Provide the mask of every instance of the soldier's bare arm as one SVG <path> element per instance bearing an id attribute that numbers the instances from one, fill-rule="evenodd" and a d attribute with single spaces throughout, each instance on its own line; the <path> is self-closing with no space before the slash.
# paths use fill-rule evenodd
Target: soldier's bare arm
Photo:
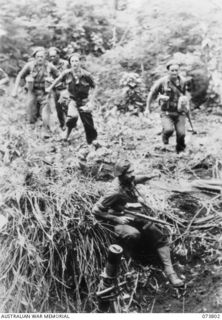
<path id="1" fill-rule="evenodd" d="M 150 114 L 151 110 L 151 104 L 153 100 L 157 98 L 157 97 L 160 92 L 161 85 L 161 81 L 160 80 L 156 82 L 152 87 L 148 95 L 146 102 L 146 108 L 145 112 L 146 114 Z"/>
<path id="2" fill-rule="evenodd" d="M 12 95 L 14 97 L 16 97 L 18 89 L 18 87 L 22 78 L 24 78 L 28 75 L 30 74 L 30 65 L 28 62 L 22 69 L 17 76 L 15 83 L 14 89 Z"/>
<path id="3" fill-rule="evenodd" d="M 0 85 L 3 85 L 9 82 L 9 78 L 7 74 L 1 69 L 0 70 Z"/>
<path id="4" fill-rule="evenodd" d="M 116 193 L 111 193 L 106 196 L 102 197 L 94 206 L 92 210 L 92 213 L 98 218 L 104 221 L 116 223 L 114 224 L 124 224 L 129 223 L 130 219 L 124 216 L 117 216 L 121 214 L 121 212 L 117 212 L 111 208 L 118 201 L 121 196 L 118 192 Z"/>
<path id="5" fill-rule="evenodd" d="M 140 175 L 142 176 L 136 176 L 135 179 L 135 184 L 143 184 L 152 179 L 159 176 L 159 174 L 158 173 L 148 176 L 143 175 L 145 176 Z"/>
<path id="6" fill-rule="evenodd" d="M 46 90 L 46 92 L 48 92 L 52 91 L 52 90 L 58 83 L 63 82 L 65 77 L 67 73 L 65 70 L 64 72 L 60 73 L 62 74 L 58 76 L 54 81 Z"/>

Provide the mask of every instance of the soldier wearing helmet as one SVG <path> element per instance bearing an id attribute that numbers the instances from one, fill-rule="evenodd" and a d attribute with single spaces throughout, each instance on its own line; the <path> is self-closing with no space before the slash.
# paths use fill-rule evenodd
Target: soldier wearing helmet
<path id="1" fill-rule="evenodd" d="M 114 180 L 111 188 L 94 206 L 92 211 L 98 220 L 109 225 L 111 229 L 115 232 L 120 242 L 124 249 L 130 256 L 134 256 L 141 249 L 148 251 L 148 248 L 156 251 L 158 254 L 164 266 L 164 271 L 173 286 L 179 287 L 183 285 L 183 281 L 179 279 L 173 268 L 170 255 L 170 251 L 167 238 L 159 228 L 158 226 L 144 219 L 132 217 L 129 213 L 125 213 L 124 210 L 132 208 L 141 212 L 143 212 L 143 203 L 138 195 L 136 185 L 140 183 L 144 183 L 152 178 L 148 176 L 135 177 L 134 171 L 129 161 L 125 160 L 118 160 L 115 166 L 114 174 L 116 178 Z"/>
<path id="2" fill-rule="evenodd" d="M 185 131 L 186 113 L 189 112 L 189 100 L 190 96 L 189 91 L 190 89 L 187 81 L 179 75 L 179 68 L 180 66 L 178 62 L 172 60 L 167 63 L 166 68 L 168 72 L 168 75 L 163 77 L 156 82 L 151 89 L 149 94 L 147 98 L 147 104 L 145 114 L 150 115 L 150 108 L 152 100 L 157 98 L 161 109 L 161 118 L 163 130 L 162 133 L 162 140 L 164 144 L 168 144 L 170 139 L 175 129 L 176 133 L 176 152 L 179 153 L 185 150 Z"/>

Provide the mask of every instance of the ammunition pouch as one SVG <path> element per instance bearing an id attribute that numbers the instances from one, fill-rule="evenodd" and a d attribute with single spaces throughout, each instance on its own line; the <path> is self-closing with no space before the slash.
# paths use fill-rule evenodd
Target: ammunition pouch
<path id="1" fill-rule="evenodd" d="M 45 80 L 45 89 L 47 89 L 53 82 L 53 78 L 51 77 L 46 77 Z"/>

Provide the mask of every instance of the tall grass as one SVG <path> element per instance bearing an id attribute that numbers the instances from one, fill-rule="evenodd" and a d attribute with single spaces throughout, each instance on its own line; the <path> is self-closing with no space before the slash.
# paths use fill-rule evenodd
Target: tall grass
<path id="1" fill-rule="evenodd" d="M 5 295 L 1 297 L 1 311 L 14 312 L 30 312 L 63 311 L 82 312 L 97 309 L 94 300 L 94 295 L 100 272 L 106 256 L 107 248 L 110 242 L 110 235 L 101 225 L 96 222 L 90 212 L 92 202 L 99 195 L 92 182 L 78 177 L 76 173 L 68 174 L 64 171 L 60 178 L 47 177 L 44 169 L 37 174 L 31 173 L 26 174 L 23 185 L 16 187 L 4 181 L 1 186 L 1 191 L 5 194 L 4 203 L 4 211 L 8 218 L 8 222 L 0 234 L 1 250 L 1 258 L 0 269 L 1 279 L 6 291 Z"/>

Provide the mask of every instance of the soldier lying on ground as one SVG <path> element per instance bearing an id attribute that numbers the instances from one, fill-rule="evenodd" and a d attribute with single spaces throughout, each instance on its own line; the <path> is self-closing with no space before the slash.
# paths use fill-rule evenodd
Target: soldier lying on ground
<path id="1" fill-rule="evenodd" d="M 140 199 L 139 199 L 135 185 L 139 183 L 144 183 L 151 178 L 146 176 L 140 177 L 135 177 L 129 161 L 117 161 L 115 168 L 115 175 L 117 178 L 113 181 L 113 185 L 110 191 L 101 198 L 94 206 L 92 211 L 96 218 L 103 222 L 108 223 L 109 227 L 113 229 L 119 238 L 120 244 L 130 256 L 134 256 L 141 249 L 147 251 L 151 249 L 157 251 L 164 266 L 164 271 L 173 286 L 178 287 L 183 286 L 183 281 L 179 279 L 173 268 L 170 255 L 170 251 L 167 238 L 159 228 L 157 225 L 144 219 L 132 217 L 129 213 L 125 213 L 126 208 L 134 207 L 139 205 L 142 208 Z"/>
<path id="2" fill-rule="evenodd" d="M 28 90 L 27 114 L 29 123 L 32 124 L 36 122 L 39 116 L 42 118 L 45 131 L 43 136 L 48 137 L 49 135 L 48 130 L 50 130 L 50 126 L 51 102 L 49 98 L 49 94 L 46 92 L 46 88 L 53 79 L 58 78 L 59 74 L 58 70 L 50 63 L 46 61 L 46 54 L 45 49 L 41 47 L 36 49 L 33 54 L 34 60 L 27 63 L 19 73 L 16 79 L 14 90 L 12 94 L 13 97 L 16 97 L 19 84 L 22 78 L 25 78 Z"/>
<path id="3" fill-rule="evenodd" d="M 170 61 L 167 65 L 168 75 L 163 77 L 156 82 L 151 89 L 149 94 L 147 98 L 147 104 L 145 114 L 149 115 L 150 111 L 150 106 L 153 99 L 158 98 L 159 103 L 161 107 L 161 117 L 163 130 L 162 133 L 162 139 L 164 144 L 169 144 L 169 139 L 172 135 L 175 128 L 176 134 L 176 149 L 177 153 L 184 151 L 185 147 L 185 132 L 186 112 L 190 111 L 185 109 L 188 107 L 189 101 L 188 99 L 189 95 L 189 88 L 188 84 L 179 74 L 179 64 L 174 61 Z"/>
<path id="4" fill-rule="evenodd" d="M 67 128 L 66 140 L 68 140 L 70 134 L 73 128 L 75 128 L 78 118 L 78 113 L 81 119 L 85 130 L 86 138 L 88 144 L 92 144 L 97 137 L 97 132 L 95 128 L 92 115 L 92 111 L 94 106 L 94 92 L 95 84 L 93 78 L 89 72 L 84 69 L 80 68 L 80 56 L 77 54 L 73 54 L 69 59 L 69 61 L 71 68 L 64 71 L 53 83 L 48 89 L 49 93 L 58 83 L 63 82 L 67 84 L 70 100 L 68 107 L 67 114 L 67 120 L 66 124 Z"/>

